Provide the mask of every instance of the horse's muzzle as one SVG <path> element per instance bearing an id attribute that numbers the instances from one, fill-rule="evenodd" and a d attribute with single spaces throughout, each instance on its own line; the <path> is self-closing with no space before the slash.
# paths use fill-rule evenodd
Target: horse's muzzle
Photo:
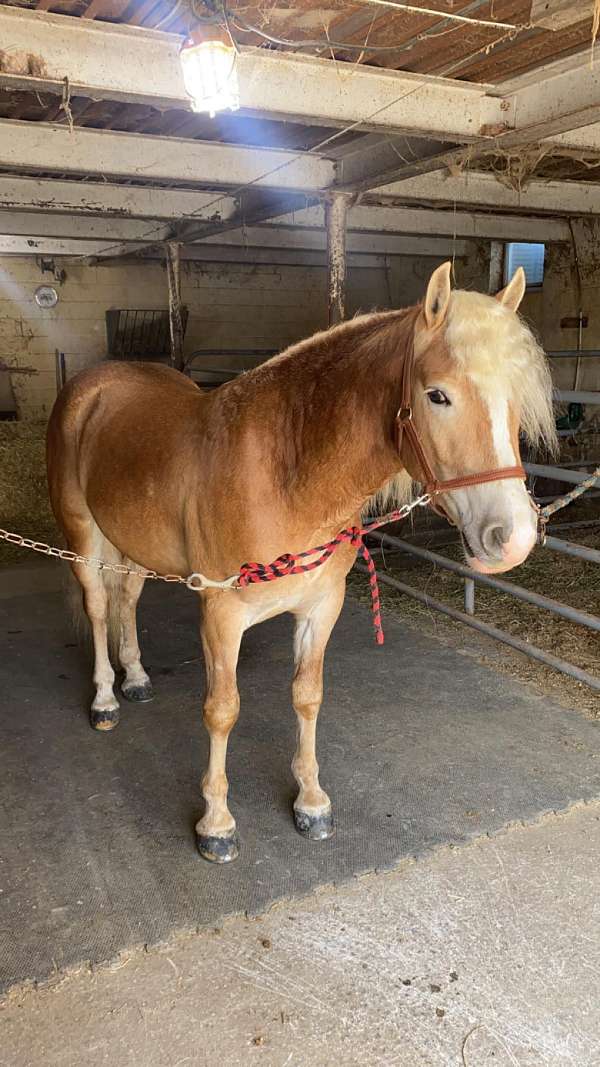
<path id="1" fill-rule="evenodd" d="M 502 536 L 500 524 L 493 527 L 489 525 L 483 530 L 476 548 L 464 532 L 463 539 L 466 549 L 469 566 L 476 572 L 486 574 L 505 572 L 521 564 L 528 556 L 536 543 L 537 529 L 533 523 L 524 523 L 513 529 L 505 541 Z"/>

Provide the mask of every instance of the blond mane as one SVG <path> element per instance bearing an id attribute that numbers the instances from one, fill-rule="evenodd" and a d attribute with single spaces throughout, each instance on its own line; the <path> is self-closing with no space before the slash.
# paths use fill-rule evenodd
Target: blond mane
<path id="1" fill-rule="evenodd" d="M 451 295 L 445 335 L 452 355 L 470 376 L 489 386 L 497 382 L 499 387 L 505 389 L 508 381 L 510 393 L 520 408 L 522 430 L 533 445 L 544 448 L 553 453 L 558 448 L 552 399 L 552 382 L 549 367 L 543 350 L 529 327 L 520 316 L 506 308 L 495 298 L 480 293 L 455 290 Z"/>

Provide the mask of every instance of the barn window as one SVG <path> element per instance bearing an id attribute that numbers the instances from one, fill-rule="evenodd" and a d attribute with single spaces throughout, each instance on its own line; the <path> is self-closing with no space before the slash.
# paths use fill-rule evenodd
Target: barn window
<path id="1" fill-rule="evenodd" d="M 544 243 L 522 243 L 510 243 L 506 244 L 505 267 L 505 285 L 512 277 L 516 269 L 521 265 L 524 269 L 528 288 L 541 288 L 543 283 L 545 247 Z"/>

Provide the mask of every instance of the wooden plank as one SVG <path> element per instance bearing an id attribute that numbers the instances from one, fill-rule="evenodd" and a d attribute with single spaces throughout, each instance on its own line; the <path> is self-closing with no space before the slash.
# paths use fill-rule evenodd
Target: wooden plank
<path id="1" fill-rule="evenodd" d="M 137 5 L 133 14 L 128 20 L 128 24 L 134 26 L 138 26 L 142 25 L 151 13 L 159 4 L 161 0 L 142 0 L 142 2 Z"/>
<path id="2" fill-rule="evenodd" d="M 531 8 L 530 20 L 532 24 L 554 31 L 560 30 L 580 22 L 587 17 L 591 18 L 593 11 L 593 0 L 533 0 Z"/>
<path id="3" fill-rule="evenodd" d="M 105 0 L 91 0 L 82 15 L 83 18 L 92 19 L 102 12 L 105 5 Z"/>

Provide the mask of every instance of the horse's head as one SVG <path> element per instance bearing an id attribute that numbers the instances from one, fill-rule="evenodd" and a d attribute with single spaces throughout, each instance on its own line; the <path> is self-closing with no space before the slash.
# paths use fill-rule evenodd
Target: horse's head
<path id="1" fill-rule="evenodd" d="M 521 430 L 532 440 L 553 447 L 556 441 L 550 375 L 544 355 L 527 325 L 516 315 L 525 291 L 525 275 L 520 267 L 506 288 L 495 297 L 467 291 L 451 291 L 449 262 L 434 271 L 415 327 L 414 340 L 415 349 L 412 400 L 415 427 L 435 477 L 441 481 L 520 464 L 519 435 Z M 522 562 L 535 544 L 537 517 L 522 479 L 510 478 L 448 491 L 438 498 L 445 512 L 461 531 L 469 564 L 479 572 L 505 571 Z M 401 451 L 410 475 L 421 480 L 409 442 L 404 439 Z"/>

